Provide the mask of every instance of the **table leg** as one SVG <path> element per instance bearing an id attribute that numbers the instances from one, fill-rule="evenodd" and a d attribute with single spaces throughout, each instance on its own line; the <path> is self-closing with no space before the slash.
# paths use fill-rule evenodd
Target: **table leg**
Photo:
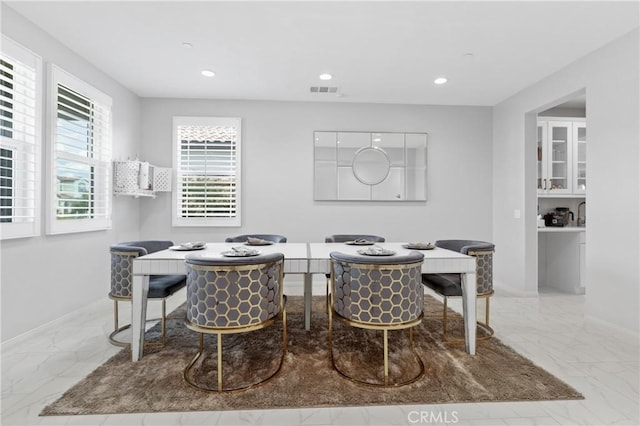
<path id="1" fill-rule="evenodd" d="M 143 351 L 147 304 L 147 300 L 149 285 L 149 275 L 134 275 L 132 283 L 132 317 L 131 321 L 132 339 L 132 362 L 140 361 L 143 355 Z"/>
<path id="2" fill-rule="evenodd" d="M 476 337 L 476 295 L 477 291 L 476 286 L 476 273 L 466 273 L 462 275 L 463 310 L 465 333 L 465 347 L 467 352 L 472 355 L 475 355 Z"/>
<path id="3" fill-rule="evenodd" d="M 305 330 L 310 331 L 311 315 L 312 311 L 311 307 L 312 299 L 312 273 L 304 273 L 304 301 L 305 305 L 304 309 L 305 311 L 304 315 L 305 323 Z"/>

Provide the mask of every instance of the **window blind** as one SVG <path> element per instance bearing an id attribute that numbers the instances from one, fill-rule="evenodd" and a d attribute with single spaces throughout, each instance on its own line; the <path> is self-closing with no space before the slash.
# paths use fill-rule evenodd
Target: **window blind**
<path id="1" fill-rule="evenodd" d="M 40 117 L 39 74 L 41 70 L 41 58 L 7 38 L 3 36 L 0 58 L 0 219 L 2 239 L 30 236 L 39 234 L 39 201 L 40 175 L 39 171 L 40 149 L 39 145 Z"/>
<path id="2" fill-rule="evenodd" d="M 176 125 L 176 151 L 177 151 L 175 216 L 178 220 L 174 224 L 186 226 L 230 226 L 239 225 L 240 216 L 239 205 L 239 169 L 239 149 L 240 145 L 239 130 L 239 118 L 237 124 L 217 122 L 215 118 L 211 118 L 210 124 L 194 124 L 187 122 Z"/>
<path id="3" fill-rule="evenodd" d="M 83 82 L 54 67 L 53 72 L 55 83 L 55 123 L 52 140 L 52 157 L 53 183 L 51 198 L 53 211 L 50 221 L 49 233 L 77 232 L 98 229 L 105 229 L 111 226 L 110 168 L 111 154 L 111 100 Z"/>

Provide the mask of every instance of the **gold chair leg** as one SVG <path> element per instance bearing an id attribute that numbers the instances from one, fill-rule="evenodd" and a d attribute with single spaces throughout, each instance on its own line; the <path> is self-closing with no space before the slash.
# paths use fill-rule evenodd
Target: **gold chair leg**
<path id="1" fill-rule="evenodd" d="M 486 334 L 485 336 L 479 337 L 477 332 L 476 334 L 476 341 L 481 341 L 486 340 L 492 337 L 495 332 L 489 324 L 490 318 L 490 296 L 485 296 L 485 322 L 479 321 L 476 322 L 477 327 L 483 330 Z M 444 300 L 443 328 L 443 341 L 450 343 L 455 343 L 457 344 L 466 342 L 464 338 L 457 338 L 447 336 L 447 301 L 448 299 L 445 295 Z"/>
<path id="2" fill-rule="evenodd" d="M 118 300 L 114 298 L 114 329 L 112 333 L 107 337 L 110 343 L 115 346 L 122 347 L 126 347 L 130 343 L 120 341 L 115 338 L 119 333 L 130 328 L 132 326 L 129 324 L 119 327 L 119 322 L 118 318 L 119 314 L 118 307 Z"/>
<path id="3" fill-rule="evenodd" d="M 114 300 L 114 330 L 116 330 L 119 328 L 119 324 L 118 315 L 119 315 L 118 310 L 118 300 Z"/>
<path id="4" fill-rule="evenodd" d="M 283 351 L 286 355 L 288 349 L 288 345 L 287 326 L 287 319 L 286 308 L 283 308 L 282 312 L 283 330 Z"/>
<path id="5" fill-rule="evenodd" d="M 161 339 L 162 345 L 163 347 L 166 343 L 166 299 L 162 299 L 162 306 L 161 327 Z"/>
<path id="6" fill-rule="evenodd" d="M 385 385 L 388 386 L 389 382 L 389 370 L 388 349 L 388 330 L 384 328 L 383 332 L 384 344 L 383 342 L 384 356 L 384 377 Z"/>
<path id="7" fill-rule="evenodd" d="M 445 341 L 449 340 L 447 338 L 447 314 L 448 306 L 447 308 L 448 302 L 448 297 L 444 295 L 444 301 L 443 306 L 444 304 L 443 317 L 443 340 Z"/>
<path id="8" fill-rule="evenodd" d="M 327 278 L 326 281 L 326 310 L 328 314 L 331 309 L 331 307 L 332 303 L 330 299 L 330 278 Z"/>
<path id="9" fill-rule="evenodd" d="M 131 342 L 124 342 L 116 340 L 116 336 L 123 331 L 131 328 L 131 324 L 128 324 L 121 327 L 119 325 L 119 315 L 118 300 L 114 298 L 114 330 L 108 337 L 109 342 L 115 346 L 123 347 L 128 346 Z M 147 342 L 147 344 L 164 346 L 166 342 L 166 300 L 162 299 L 162 318 L 149 319 L 145 320 L 145 324 L 149 322 L 161 321 L 162 336 L 160 342 Z"/>
<path id="10" fill-rule="evenodd" d="M 478 327 L 488 334 L 486 336 L 478 337 L 477 340 L 482 341 L 490 338 L 494 335 L 495 331 L 493 329 L 490 325 L 490 295 L 485 298 L 485 322 L 478 321 L 477 323 Z"/>
<path id="11" fill-rule="evenodd" d="M 222 376 L 223 372 L 222 359 L 222 334 L 218 332 L 217 337 L 217 353 L 218 363 L 217 367 L 218 373 L 218 392 L 222 391 L 223 387 L 223 383 Z"/>
<path id="12" fill-rule="evenodd" d="M 488 297 L 486 298 L 485 315 L 485 323 L 488 327 L 489 326 L 490 316 L 490 297 Z"/>

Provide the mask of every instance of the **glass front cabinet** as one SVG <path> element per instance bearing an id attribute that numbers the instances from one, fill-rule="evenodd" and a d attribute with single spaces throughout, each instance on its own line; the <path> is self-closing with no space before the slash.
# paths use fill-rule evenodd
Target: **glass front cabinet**
<path id="1" fill-rule="evenodd" d="M 568 119 L 554 119 L 546 118 L 538 120 L 537 135 L 537 187 L 539 195 L 553 195 L 586 194 L 586 124 L 584 120 Z"/>

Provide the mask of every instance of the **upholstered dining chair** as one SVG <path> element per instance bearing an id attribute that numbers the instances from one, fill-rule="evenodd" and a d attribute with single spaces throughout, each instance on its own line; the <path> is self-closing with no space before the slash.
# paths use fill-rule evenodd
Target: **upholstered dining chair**
<path id="1" fill-rule="evenodd" d="M 493 254 L 495 250 L 494 244 L 488 242 L 471 240 L 439 240 L 434 244 L 438 247 L 454 251 L 476 257 L 476 268 L 477 298 L 485 298 L 485 322 L 477 321 L 478 327 L 483 330 L 485 335 L 475 339 L 484 341 L 494 335 L 494 329 L 489 325 L 490 317 L 490 297 L 494 294 L 493 285 Z M 464 338 L 450 338 L 447 334 L 447 302 L 449 297 L 462 297 L 462 291 L 461 274 L 443 273 L 439 274 L 422 274 L 422 283 L 443 297 L 443 340 L 454 343 L 464 343 Z"/>
<path id="2" fill-rule="evenodd" d="M 187 256 L 185 260 L 187 272 L 187 302 L 186 327 L 200 334 L 198 351 L 183 371 L 184 380 L 192 387 L 209 392 L 223 392 L 245 390 L 270 380 L 280 371 L 287 351 L 286 298 L 283 293 L 283 275 L 284 255 L 280 253 L 274 253 L 248 257 L 224 258 L 206 258 L 195 255 Z M 274 323 L 278 318 L 282 318 L 282 352 L 277 369 L 268 376 L 252 384 L 225 388 L 223 377 L 223 335 L 244 333 L 262 329 Z M 204 334 L 217 334 L 217 386 L 213 387 L 199 382 L 192 372 L 198 360 L 204 353 Z"/>
<path id="3" fill-rule="evenodd" d="M 424 373 L 424 364 L 415 350 L 413 339 L 413 328 L 423 320 L 423 288 L 421 282 L 421 267 L 424 257 L 422 253 L 414 252 L 402 256 L 376 257 L 352 255 L 332 251 L 331 256 L 331 308 L 329 312 L 329 321 L 328 342 L 331 362 L 335 370 L 343 376 L 355 382 L 376 386 L 402 386 L 418 380 Z M 334 356 L 333 337 L 333 315 L 351 326 L 363 329 L 383 330 L 383 379 L 376 381 L 357 378 L 353 372 L 348 372 L 339 366 Z M 408 328 L 410 347 L 420 371 L 411 378 L 400 381 L 390 379 L 388 331 Z M 359 348 L 366 352 L 368 348 Z"/>
<path id="4" fill-rule="evenodd" d="M 114 302 L 114 330 L 109 336 L 110 343 L 117 346 L 125 346 L 130 343 L 117 340 L 116 336 L 121 332 L 131 327 L 131 323 L 120 327 L 118 319 L 118 302 L 123 301 L 131 302 L 132 295 L 133 263 L 134 258 L 166 249 L 173 246 L 173 242 L 165 240 L 142 240 L 138 241 L 122 242 L 110 246 L 111 260 L 111 283 L 109 296 Z M 185 286 L 186 280 L 185 275 L 156 275 L 150 277 L 149 284 L 148 299 L 162 300 L 161 329 L 161 342 L 164 346 L 166 339 L 166 299 Z M 146 321 L 157 321 L 157 319 Z"/>
<path id="5" fill-rule="evenodd" d="M 284 236 L 275 234 L 247 234 L 243 235 L 240 235 L 232 237 L 227 237 L 224 242 L 247 242 L 249 238 L 253 238 L 260 239 L 277 243 L 286 243 L 288 239 Z"/>
<path id="6" fill-rule="evenodd" d="M 325 243 L 344 243 L 352 241 L 361 240 L 366 240 L 372 242 L 385 242 L 385 238 L 380 236 L 368 234 L 336 234 L 325 237 Z M 330 284 L 330 274 L 326 274 L 326 296 L 327 312 L 329 308 L 329 294 L 331 285 Z"/>

